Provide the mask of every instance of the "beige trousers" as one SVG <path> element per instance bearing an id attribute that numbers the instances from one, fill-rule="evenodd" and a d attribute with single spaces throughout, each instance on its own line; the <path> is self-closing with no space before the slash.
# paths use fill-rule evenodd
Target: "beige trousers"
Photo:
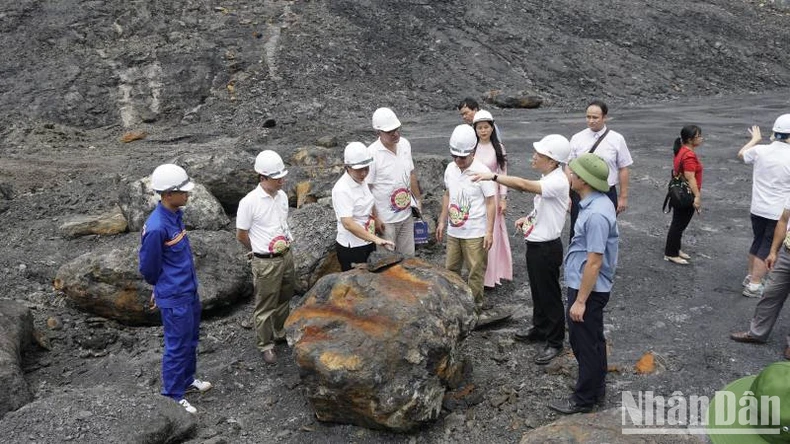
<path id="1" fill-rule="evenodd" d="M 292 253 L 288 250 L 283 256 L 265 259 L 254 257 L 252 261 L 252 269 L 255 298 L 255 306 L 253 318 L 257 339 L 257 347 L 261 352 L 274 348 L 274 338 L 284 338 L 283 325 L 289 314 L 289 302 L 294 293 L 295 275 Z"/>
<path id="2" fill-rule="evenodd" d="M 447 269 L 456 273 L 460 276 L 464 263 L 468 271 L 467 285 L 471 288 L 477 307 L 482 306 L 484 298 L 483 287 L 488 258 L 488 252 L 483 248 L 484 241 L 484 237 L 469 239 L 461 239 L 447 236 L 446 266 Z"/>

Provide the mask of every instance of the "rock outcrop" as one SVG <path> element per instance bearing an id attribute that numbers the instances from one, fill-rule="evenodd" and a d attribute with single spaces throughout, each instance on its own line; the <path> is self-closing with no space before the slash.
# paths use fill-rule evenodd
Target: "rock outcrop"
<path id="1" fill-rule="evenodd" d="M 66 388 L 62 393 L 39 399 L 14 412 L 8 413 L 0 423 L 0 434 L 5 442 L 28 442 L 51 443 L 73 442 L 92 443 L 139 443 L 151 444 L 181 442 L 192 436 L 197 428 L 197 420 L 171 399 L 152 393 L 140 393 L 139 387 L 117 386 L 98 386 L 76 390 Z"/>
<path id="2" fill-rule="evenodd" d="M 392 265 L 373 254 L 370 262 L 381 268 L 374 273 L 363 268 L 325 276 L 308 292 L 302 305 L 292 312 L 285 324 L 288 342 L 292 346 L 306 392 L 319 420 L 354 424 L 371 428 L 407 431 L 436 419 L 441 409 L 442 399 L 448 386 L 457 384 L 462 374 L 459 352 L 461 342 L 472 330 L 477 319 L 471 292 L 459 276 L 414 258 Z"/>
<path id="3" fill-rule="evenodd" d="M 58 228 L 65 237 L 76 237 L 88 235 L 113 235 L 122 233 L 126 231 L 128 226 L 125 216 L 119 207 L 115 206 L 111 211 L 96 215 L 81 215 L 70 218 Z"/>
<path id="4" fill-rule="evenodd" d="M 58 270 L 54 284 L 56 289 L 64 292 L 71 302 L 82 310 L 127 324 L 136 325 L 159 324 L 160 320 L 159 312 L 148 308 L 152 288 L 143 279 L 138 270 L 139 233 L 130 233 L 103 247 L 82 255 L 65 264 Z M 249 266 L 246 262 L 244 253 L 240 245 L 230 233 L 221 231 L 213 232 L 195 231 L 189 233 L 199 282 L 199 293 L 204 311 L 233 303 L 252 294 L 252 288 Z"/>
<path id="5" fill-rule="evenodd" d="M 298 209 L 290 209 L 288 220 L 289 227 L 295 240 L 291 247 L 293 254 L 296 276 L 296 293 L 304 294 L 323 276 L 327 274 L 340 271 L 340 266 L 335 252 L 336 222 L 335 213 L 330 204 L 314 203 Z"/>
<path id="6" fill-rule="evenodd" d="M 230 220 L 218 200 L 201 184 L 195 182 L 195 187 L 190 193 L 189 203 L 184 207 L 184 223 L 189 230 L 220 230 L 228 227 Z M 146 219 L 159 201 L 159 197 L 151 188 L 150 176 L 128 183 L 122 188 L 119 194 L 119 203 L 128 223 L 129 231 L 141 231 Z"/>
<path id="7" fill-rule="evenodd" d="M 33 396 L 23 376 L 23 372 L 21 368 L 21 352 L 29 344 L 32 337 L 33 325 L 33 318 L 29 309 L 17 302 L 9 300 L 0 300 L 0 379 L 3 383 L 3 389 L 0 393 L 0 419 L 8 412 L 18 409 L 32 400 Z M 7 436 L 1 432 L 0 436 Z"/>
<path id="8" fill-rule="evenodd" d="M 198 182 L 206 187 L 209 191 L 220 203 L 228 215 L 235 216 L 239 201 L 259 183 L 257 174 L 254 170 L 255 155 L 242 150 L 218 150 L 211 154 L 192 154 L 180 156 L 173 161 L 181 166 Z M 229 145 L 235 144 L 233 140 L 221 140 L 213 143 L 225 143 Z"/>

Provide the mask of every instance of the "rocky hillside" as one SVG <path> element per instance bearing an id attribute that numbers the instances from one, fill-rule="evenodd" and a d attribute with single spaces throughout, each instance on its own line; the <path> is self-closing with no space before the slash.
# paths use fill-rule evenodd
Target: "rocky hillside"
<path id="1" fill-rule="evenodd" d="M 3 122 L 40 119 L 85 129 L 109 126 L 174 125 L 193 122 L 216 125 L 231 133 L 259 127 L 269 118 L 285 133 L 310 131 L 318 127 L 342 127 L 344 118 L 366 116 L 379 105 L 390 105 L 402 114 L 451 109 L 458 98 L 468 95 L 480 97 L 490 89 L 532 92 L 556 106 L 577 105 L 596 95 L 614 102 L 635 103 L 689 96 L 778 89 L 790 85 L 786 44 L 790 39 L 790 12 L 784 1 L 756 0 L 610 0 L 601 2 L 517 0 L 449 1 L 382 0 L 262 1 L 148 0 L 135 2 L 43 0 L 21 0 L 0 5 L 0 104 Z"/>

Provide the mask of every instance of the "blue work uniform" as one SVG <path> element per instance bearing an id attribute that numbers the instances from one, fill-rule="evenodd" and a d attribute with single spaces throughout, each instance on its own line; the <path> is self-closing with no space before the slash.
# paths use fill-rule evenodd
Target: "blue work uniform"
<path id="1" fill-rule="evenodd" d="M 198 285 L 191 249 L 183 220 L 182 210 L 171 211 L 159 203 L 147 220 L 143 228 L 139 256 L 139 271 L 147 282 L 154 286 L 154 295 L 156 303 L 160 310 L 164 331 L 165 346 L 162 361 L 163 394 L 177 400 L 183 399 L 187 387 L 194 381 L 201 309 L 201 304 L 197 293 Z"/>
<path id="2" fill-rule="evenodd" d="M 603 322 L 603 311 L 609 300 L 617 263 L 619 235 L 615 208 L 608 196 L 603 193 L 595 191 L 580 201 L 580 212 L 574 228 L 574 236 L 569 246 L 565 261 L 565 276 L 567 288 L 567 306 L 569 310 L 577 298 L 588 253 L 597 253 L 603 255 L 601 267 L 592 290 L 586 301 L 586 307 L 582 322 L 574 322 L 566 311 L 570 345 L 578 362 L 579 374 L 572 398 L 577 405 L 590 407 L 604 399 L 606 390 L 605 379 L 608 367 Z"/>

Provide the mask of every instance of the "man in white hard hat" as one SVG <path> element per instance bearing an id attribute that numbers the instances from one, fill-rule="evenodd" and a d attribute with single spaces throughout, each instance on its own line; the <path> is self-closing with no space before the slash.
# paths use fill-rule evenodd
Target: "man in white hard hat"
<path id="1" fill-rule="evenodd" d="M 777 221 L 781 215 L 784 202 L 790 192 L 790 144 L 788 140 L 790 136 L 790 114 L 784 114 L 776 119 L 773 129 L 772 143 L 765 145 L 756 145 L 763 139 L 758 125 L 750 127 L 751 140 L 739 150 L 738 157 L 748 164 L 753 164 L 753 178 L 750 214 L 753 232 L 753 241 L 748 252 L 748 273 L 743 282 L 744 288 L 742 294 L 747 297 L 760 298 L 763 293 L 762 279 L 768 273 L 765 260 L 769 253 Z"/>
<path id="2" fill-rule="evenodd" d="M 354 263 L 365 263 L 370 255 L 378 245 L 385 247 L 394 248 L 394 243 L 375 235 L 375 225 L 373 214 L 374 198 L 365 181 L 369 171 L 369 167 L 373 160 L 364 144 L 360 142 L 351 142 L 346 147 L 344 153 L 345 174 L 337 181 L 332 190 L 332 203 L 337 219 L 336 252 L 342 271 L 349 271 Z"/>
<path id="3" fill-rule="evenodd" d="M 393 111 L 388 108 L 378 108 L 373 114 L 372 125 L 378 136 L 377 140 L 368 147 L 372 161 L 367 178 L 367 182 L 374 197 L 376 230 L 385 239 L 392 241 L 395 245 L 395 250 L 407 256 L 413 256 L 415 251 L 414 238 L 414 226 L 411 208 L 413 202 L 421 210 L 421 193 L 411 153 L 411 144 L 400 135 L 401 123 Z"/>
<path id="4" fill-rule="evenodd" d="M 161 200 L 148 218 L 142 230 L 139 257 L 139 270 L 146 281 L 154 287 L 151 299 L 151 308 L 159 307 L 164 333 L 164 350 L 162 358 L 162 394 L 175 400 L 188 412 L 193 414 L 198 411 L 183 397 L 187 391 L 204 392 L 212 387 L 211 383 L 195 378 L 201 309 L 201 304 L 198 294 L 198 283 L 191 248 L 183 220 L 182 208 L 188 201 L 189 193 L 194 187 L 187 174 L 181 167 L 170 163 L 156 167 L 151 178 L 152 189 L 160 195 Z"/>
<path id="5" fill-rule="evenodd" d="M 274 349 L 275 341 L 284 340 L 283 325 L 289 313 L 289 302 L 294 293 L 295 279 L 295 271 L 290 245 L 293 240 L 287 223 L 288 209 L 288 197 L 282 189 L 288 172 L 280 156 L 272 150 L 265 150 L 258 154 L 255 163 L 255 170 L 259 178 L 259 184 L 240 201 L 237 213 L 237 238 L 246 249 L 250 251 L 255 298 L 254 321 L 258 348 L 266 364 L 275 364 L 277 359 Z"/>
<path id="6" fill-rule="evenodd" d="M 553 134 L 533 143 L 532 167 L 541 174 L 540 180 L 531 180 L 501 174 L 485 173 L 472 175 L 474 180 L 492 180 L 503 186 L 535 194 L 532 213 L 516 221 L 516 227 L 523 232 L 526 245 L 526 261 L 533 306 L 532 326 L 524 331 L 516 333 L 515 339 L 526 342 L 541 341 L 545 343 L 543 349 L 534 359 L 539 366 L 547 364 L 562 352 L 565 335 L 565 318 L 560 281 L 560 269 L 563 259 L 563 247 L 560 238 L 567 214 L 568 204 L 569 183 L 562 166 L 567 159 L 570 149 L 569 141 L 561 135 Z"/>
<path id="7" fill-rule="evenodd" d="M 474 129 L 469 125 L 464 124 L 456 127 L 450 138 L 450 151 L 453 161 L 447 166 L 444 176 L 445 190 L 442 201 L 442 208 L 436 230 L 437 241 L 442 242 L 446 229 L 447 239 L 446 268 L 460 275 L 465 263 L 468 273 L 467 283 L 472 291 L 477 309 L 481 310 L 484 304 L 484 278 L 488 257 L 488 252 L 493 243 L 493 232 L 496 209 L 495 195 L 498 187 L 492 181 L 476 182 L 472 180 L 473 174 L 491 173 L 489 169 L 474 157 L 477 139 Z"/>
<path id="8" fill-rule="evenodd" d="M 620 133 L 607 128 L 608 107 L 602 100 L 592 100 L 586 108 L 586 117 L 587 129 L 576 134 L 570 139 L 571 151 L 569 158 L 569 162 L 585 153 L 594 153 L 605 161 L 609 169 L 609 175 L 607 179 L 610 188 L 606 193 L 612 202 L 618 215 L 626 210 L 628 205 L 630 175 L 629 168 L 633 163 L 631 155 L 624 138 Z M 579 211 L 579 200 L 577 192 L 571 191 L 571 215 L 570 238 L 573 239 L 574 227 Z M 570 174 L 567 167 L 566 174 Z"/>

